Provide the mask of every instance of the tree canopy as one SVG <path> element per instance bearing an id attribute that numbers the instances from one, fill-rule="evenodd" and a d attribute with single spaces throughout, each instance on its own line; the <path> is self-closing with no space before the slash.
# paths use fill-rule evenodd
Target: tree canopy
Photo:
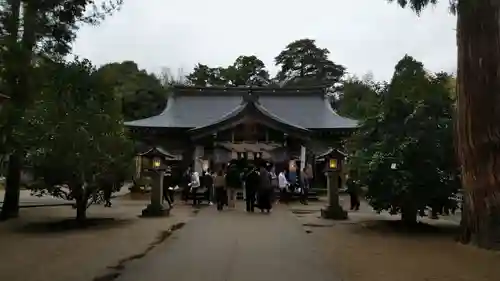
<path id="1" fill-rule="evenodd" d="M 213 68 L 203 64 L 197 64 L 192 72 L 187 77 L 187 82 L 196 86 L 239 86 L 250 85 L 261 86 L 269 82 L 269 74 L 263 62 L 255 56 L 246 56 L 242 55 L 237 58 L 233 64 L 227 67 L 215 67 Z"/>
<path id="2" fill-rule="evenodd" d="M 279 67 L 279 73 L 272 79 L 263 61 L 258 58 L 254 55 L 248 56 L 243 55 L 238 57 L 232 65 L 225 67 L 212 67 L 200 63 L 196 65 L 191 73 L 187 77 L 188 84 L 199 86 L 261 86 L 285 87 L 302 86 L 322 86 L 326 88 L 332 87 L 341 80 L 345 72 L 345 67 L 334 63 L 328 57 L 330 53 L 327 49 L 319 48 L 313 39 L 301 39 L 290 43 L 275 57 L 275 65 Z"/>
<path id="3" fill-rule="evenodd" d="M 379 112 L 365 119 L 359 131 L 354 137 L 350 147 L 352 152 L 351 177 L 360 184 L 368 188 L 367 197 L 374 209 L 378 211 L 388 210 L 392 213 L 403 213 L 403 221 L 415 222 L 417 213 L 425 211 L 429 207 L 438 212 L 444 209 L 454 209 L 456 202 L 449 197 L 458 191 L 460 187 L 458 166 L 455 159 L 453 144 L 453 105 L 447 85 L 449 76 L 445 74 L 430 74 L 424 71 L 423 64 L 406 55 L 396 66 L 392 80 L 386 89 L 381 94 Z"/>
<path id="4" fill-rule="evenodd" d="M 119 99 L 112 93 L 112 89 L 104 81 L 88 60 L 77 61 L 67 63 L 51 63 L 44 66 L 47 77 L 41 96 L 29 112 L 28 118 L 29 122 L 28 128 L 32 147 L 28 150 L 29 160 L 35 169 L 36 175 L 40 181 L 31 188 L 38 192 L 47 192 L 54 196 L 62 196 L 76 199 L 78 219 L 85 219 L 85 210 L 99 192 L 103 192 L 106 188 L 121 187 L 122 182 L 126 179 L 133 156 L 133 146 L 125 133 Z M 64 187 L 68 189 L 65 193 Z"/>
<path id="5" fill-rule="evenodd" d="M 290 43 L 286 47 L 279 55 L 275 57 L 275 63 L 280 69 L 275 79 L 285 86 L 317 86 L 332 87 L 335 83 L 339 83 L 345 72 L 345 67 L 334 63 L 327 57 L 330 53 L 328 49 L 316 46 L 315 40 L 309 39 L 300 39 Z"/>
<path id="6" fill-rule="evenodd" d="M 160 114 L 165 107 L 167 96 L 167 88 L 162 85 L 160 80 L 153 74 L 139 68 L 135 62 L 131 61 L 126 61 L 119 63 L 111 63 L 101 66 L 96 73 L 101 76 L 102 81 L 108 83 L 117 99 L 121 101 L 123 113 L 125 120 L 135 120 Z"/>

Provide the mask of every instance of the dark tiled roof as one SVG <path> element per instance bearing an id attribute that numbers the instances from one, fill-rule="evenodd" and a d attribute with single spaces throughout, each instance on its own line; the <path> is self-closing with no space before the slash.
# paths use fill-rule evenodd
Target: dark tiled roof
<path id="1" fill-rule="evenodd" d="M 293 96 L 289 97 L 273 96 L 261 96 L 259 99 L 260 104 L 270 112 L 289 122 L 304 128 L 313 129 L 351 128 L 357 127 L 357 121 L 339 116 L 339 115 L 334 112 L 329 102 L 326 98 L 315 96 Z"/>
<path id="2" fill-rule="evenodd" d="M 248 93 L 250 89 L 244 88 L 195 88 L 183 87 L 177 89 L 175 94 L 168 101 L 167 108 L 160 115 L 148 118 L 124 123 L 128 126 L 137 127 L 166 127 L 189 128 L 202 128 L 227 119 L 242 110 L 246 102 L 252 102 L 255 98 L 257 109 L 275 120 L 302 129 L 336 129 L 353 128 L 357 126 L 357 121 L 341 117 L 334 112 L 320 89 L 272 89 L 268 88 L 252 89 L 253 97 L 249 99 Z"/>
<path id="3" fill-rule="evenodd" d="M 190 96 L 180 95 L 169 98 L 166 109 L 159 115 L 148 118 L 124 123 L 128 126 L 141 127 L 167 127 L 190 128 L 194 128 L 206 125 L 214 122 L 220 119 L 225 115 L 229 114 L 242 104 L 242 96 L 226 96 L 210 95 L 202 96 L 203 95 Z"/>

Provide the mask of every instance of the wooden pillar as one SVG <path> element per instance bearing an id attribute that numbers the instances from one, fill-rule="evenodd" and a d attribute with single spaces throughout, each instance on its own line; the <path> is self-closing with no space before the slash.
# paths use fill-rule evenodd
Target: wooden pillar
<path id="1" fill-rule="evenodd" d="M 200 175 L 202 174 L 203 166 L 204 147 L 200 145 L 196 145 L 194 150 L 193 157 L 193 171 L 200 173 L 198 174 Z"/>
<path id="2" fill-rule="evenodd" d="M 303 169 L 307 166 L 305 166 L 306 162 L 306 147 L 303 145 L 301 145 L 300 148 L 300 171 L 302 174 Z"/>

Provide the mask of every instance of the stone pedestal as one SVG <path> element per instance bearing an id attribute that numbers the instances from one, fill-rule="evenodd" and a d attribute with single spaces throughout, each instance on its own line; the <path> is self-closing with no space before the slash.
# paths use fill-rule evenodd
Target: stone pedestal
<path id="1" fill-rule="evenodd" d="M 328 204 L 321 211 L 321 217 L 325 219 L 341 220 L 345 220 L 348 218 L 347 211 L 343 210 L 339 203 L 339 196 L 338 189 L 339 191 L 338 181 L 339 171 L 329 171 L 327 175 L 327 184 L 328 200 Z"/>
<path id="2" fill-rule="evenodd" d="M 163 206 L 163 194 L 162 190 L 163 184 L 163 172 L 159 171 L 155 171 L 150 174 L 153 179 L 153 183 L 151 193 L 151 201 L 149 205 L 142 211 L 142 217 L 149 217 L 168 216 L 170 213 L 170 209 Z"/>

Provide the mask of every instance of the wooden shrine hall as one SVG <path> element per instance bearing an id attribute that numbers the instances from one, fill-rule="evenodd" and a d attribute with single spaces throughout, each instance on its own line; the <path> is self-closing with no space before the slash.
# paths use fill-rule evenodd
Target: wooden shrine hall
<path id="1" fill-rule="evenodd" d="M 191 87 L 179 86 L 173 88 L 163 112 L 156 116 L 124 123 L 130 128 L 133 136 L 152 147 L 158 146 L 172 155 L 179 155 L 184 166 L 192 165 L 197 172 L 204 167 L 215 167 L 236 158 L 263 158 L 275 163 L 284 163 L 293 159 L 300 159 L 301 168 L 313 157 L 332 148 L 340 148 L 340 141 L 357 127 L 357 121 L 339 116 L 332 108 L 324 88 L 311 88 L 227 87 Z"/>

